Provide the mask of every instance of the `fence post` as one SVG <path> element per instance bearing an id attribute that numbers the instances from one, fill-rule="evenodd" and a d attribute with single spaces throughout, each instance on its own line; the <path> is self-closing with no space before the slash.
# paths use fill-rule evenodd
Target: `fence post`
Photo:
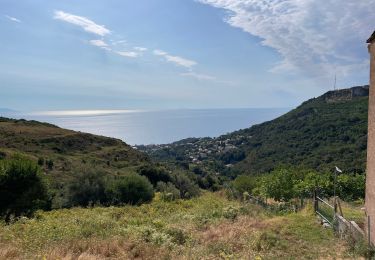
<path id="1" fill-rule="evenodd" d="M 318 211 L 318 205 L 317 196 L 317 192 L 315 188 L 314 193 L 314 199 L 313 197 L 314 201 L 314 210 L 315 212 Z"/>
<path id="2" fill-rule="evenodd" d="M 334 214 L 338 213 L 337 212 L 337 196 L 335 196 L 334 199 Z"/>
<path id="3" fill-rule="evenodd" d="M 370 215 L 368 215 L 367 218 L 367 225 L 368 241 L 368 245 L 370 249 L 371 246 L 371 234 L 370 230 L 371 226 L 370 220 L 371 221 Z"/>

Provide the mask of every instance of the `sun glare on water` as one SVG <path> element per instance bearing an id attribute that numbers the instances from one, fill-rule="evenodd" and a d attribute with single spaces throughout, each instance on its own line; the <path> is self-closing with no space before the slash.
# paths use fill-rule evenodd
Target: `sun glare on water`
<path id="1" fill-rule="evenodd" d="M 30 115 L 47 116 L 94 116 L 101 115 L 120 114 L 129 113 L 140 112 L 140 110 L 58 110 L 56 111 L 43 111 L 31 112 Z"/>

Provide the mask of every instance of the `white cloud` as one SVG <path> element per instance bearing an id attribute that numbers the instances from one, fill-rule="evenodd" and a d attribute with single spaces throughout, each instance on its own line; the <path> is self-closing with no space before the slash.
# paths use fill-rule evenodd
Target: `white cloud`
<path id="1" fill-rule="evenodd" d="M 107 43 L 102 40 L 91 40 L 88 42 L 92 45 L 99 47 L 108 51 L 111 51 L 112 50 Z"/>
<path id="2" fill-rule="evenodd" d="M 108 47 L 108 44 L 106 43 L 102 40 L 91 40 L 89 41 L 90 43 L 91 44 L 95 46 L 102 47 Z"/>
<path id="3" fill-rule="evenodd" d="M 113 45 L 124 44 L 128 42 L 125 40 L 120 40 L 116 41 L 112 40 L 111 41 Z"/>
<path id="4" fill-rule="evenodd" d="M 167 61 L 172 62 L 180 66 L 187 67 L 187 68 L 191 68 L 193 66 L 197 64 L 197 62 L 187 59 L 177 56 L 166 55 L 165 57 Z"/>
<path id="5" fill-rule="evenodd" d="M 196 63 L 198 62 L 184 58 L 177 56 L 173 56 L 164 51 L 160 50 L 154 50 L 153 53 L 158 56 L 162 56 L 167 60 L 165 61 L 171 62 L 179 66 L 185 67 L 190 69 L 194 66 L 198 64 Z"/>
<path id="6" fill-rule="evenodd" d="M 184 73 L 181 73 L 181 76 L 185 76 L 194 78 L 200 80 L 216 80 L 216 77 L 211 76 L 209 75 L 201 74 L 193 72 L 188 72 Z"/>
<path id="7" fill-rule="evenodd" d="M 18 19 L 14 17 L 7 15 L 5 15 L 5 17 L 14 22 L 21 23 L 21 20 Z"/>
<path id="8" fill-rule="evenodd" d="M 144 47 L 134 47 L 133 49 L 138 51 L 143 52 L 147 51 L 148 49 Z"/>
<path id="9" fill-rule="evenodd" d="M 231 25 L 260 38 L 263 45 L 273 48 L 284 58 L 272 71 L 302 71 L 314 77 L 330 77 L 337 71 L 338 75 L 345 76 L 361 71 L 368 66 L 368 58 L 364 42 L 374 29 L 374 12 L 375 0 L 329 0 L 323 1 L 307 0 L 195 0 L 202 3 L 227 10 L 228 14 L 224 21 Z"/>
<path id="10" fill-rule="evenodd" d="M 85 31 L 96 34 L 102 36 L 106 35 L 111 33 L 105 26 L 96 24 L 96 23 L 89 19 L 84 17 L 75 15 L 61 11 L 55 11 L 54 16 L 54 18 L 60 20 L 79 26 L 85 30 Z"/>
<path id="11" fill-rule="evenodd" d="M 161 50 L 155 50 L 153 51 L 154 55 L 160 56 L 164 56 L 168 54 L 167 53 Z"/>
<path id="12" fill-rule="evenodd" d="M 120 51 L 116 53 L 120 55 L 121 55 L 121 56 L 133 58 L 139 57 L 139 53 L 130 51 Z"/>

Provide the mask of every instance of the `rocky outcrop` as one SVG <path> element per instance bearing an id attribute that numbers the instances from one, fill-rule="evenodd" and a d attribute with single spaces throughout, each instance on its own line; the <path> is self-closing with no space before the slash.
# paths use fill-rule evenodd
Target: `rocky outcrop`
<path id="1" fill-rule="evenodd" d="M 369 85 L 366 85 L 362 86 L 357 86 L 350 88 L 346 89 L 342 89 L 330 91 L 323 95 L 324 100 L 328 103 L 347 101 L 354 99 L 352 98 L 369 96 Z"/>

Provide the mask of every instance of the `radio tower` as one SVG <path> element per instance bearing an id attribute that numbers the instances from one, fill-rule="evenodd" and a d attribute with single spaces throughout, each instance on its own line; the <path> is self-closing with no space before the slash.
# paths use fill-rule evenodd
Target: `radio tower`
<path id="1" fill-rule="evenodd" d="M 334 83 L 334 90 L 336 90 L 337 77 L 335 72 Z"/>

